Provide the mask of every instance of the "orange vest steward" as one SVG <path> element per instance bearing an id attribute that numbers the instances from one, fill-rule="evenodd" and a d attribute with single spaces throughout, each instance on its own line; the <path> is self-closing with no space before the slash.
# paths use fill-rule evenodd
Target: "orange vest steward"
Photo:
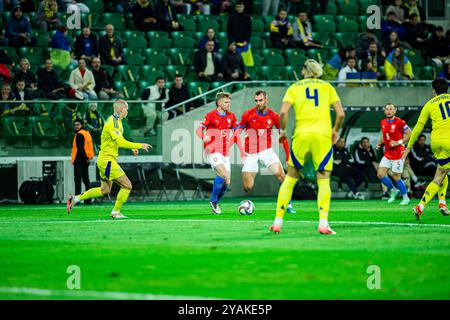
<path id="1" fill-rule="evenodd" d="M 86 155 L 87 156 L 89 160 L 93 160 L 94 152 L 92 138 L 89 132 L 83 129 L 82 129 L 78 131 L 78 133 L 74 136 L 73 143 L 71 156 L 72 160 L 72 163 L 74 163 L 76 157 L 77 151 L 76 138 L 77 134 L 82 134 L 84 137 L 84 147 Z"/>

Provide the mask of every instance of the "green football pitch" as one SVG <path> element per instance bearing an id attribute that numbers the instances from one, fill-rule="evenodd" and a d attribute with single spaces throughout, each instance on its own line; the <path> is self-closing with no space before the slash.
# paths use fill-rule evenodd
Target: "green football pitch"
<path id="1" fill-rule="evenodd" d="M 450 299 L 450 218 L 439 214 L 436 200 L 428 206 L 420 223 L 414 219 L 410 206 L 389 205 L 382 200 L 360 201 L 333 201 L 330 220 L 337 235 L 325 236 L 317 234 L 318 215 L 315 201 L 294 201 L 297 214 L 287 215 L 282 233 L 272 235 L 268 230 L 274 217 L 275 199 L 253 198 L 257 211 L 251 216 L 239 216 L 236 205 L 243 199 L 226 199 L 222 205 L 222 216 L 212 216 L 208 202 L 127 203 L 122 210 L 129 220 L 109 220 L 110 204 L 77 206 L 69 217 L 62 205 L 40 206 L 0 206 L 0 299 L 305 299 Z M 79 290 L 69 290 L 68 285 L 81 285 Z"/>

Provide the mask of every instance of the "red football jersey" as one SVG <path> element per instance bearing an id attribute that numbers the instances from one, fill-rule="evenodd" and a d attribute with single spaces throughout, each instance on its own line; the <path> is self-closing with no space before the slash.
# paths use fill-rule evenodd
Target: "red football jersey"
<path id="1" fill-rule="evenodd" d="M 385 149 L 384 155 L 387 159 L 392 160 L 398 160 L 402 157 L 402 153 L 405 148 L 402 144 L 394 147 L 389 146 L 391 141 L 397 141 L 402 140 L 405 131 L 409 128 L 406 123 L 406 122 L 401 119 L 397 117 L 393 117 L 395 118 L 391 120 L 383 119 L 380 124 L 382 129 L 382 133 Z"/>
<path id="2" fill-rule="evenodd" d="M 278 129 L 280 128 L 280 115 L 267 108 L 264 114 L 260 113 L 256 107 L 245 112 L 242 117 L 239 127 L 240 128 L 246 129 L 245 140 L 245 152 L 252 154 L 261 152 L 272 147 L 272 128 L 274 127 Z"/>
<path id="3" fill-rule="evenodd" d="M 225 156 L 228 156 L 228 149 L 227 144 L 230 137 L 230 130 L 237 129 L 238 123 L 236 116 L 232 112 L 228 112 L 224 115 L 219 114 L 217 110 L 213 110 L 206 115 L 202 123 L 202 126 L 207 129 L 205 135 L 206 135 L 211 137 L 211 141 L 204 144 L 205 153 L 208 154 L 218 152 Z"/>

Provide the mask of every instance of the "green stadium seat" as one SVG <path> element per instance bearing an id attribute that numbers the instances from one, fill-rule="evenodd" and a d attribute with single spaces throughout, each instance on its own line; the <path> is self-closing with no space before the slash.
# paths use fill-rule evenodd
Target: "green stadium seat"
<path id="1" fill-rule="evenodd" d="M 129 48 L 124 48 L 124 53 L 126 58 L 125 58 L 127 63 L 131 65 L 143 65 L 144 63 L 144 57 L 142 54 L 142 50 L 138 48 L 139 49 Z"/>
<path id="2" fill-rule="evenodd" d="M 101 20 L 100 25 L 103 30 L 107 24 L 111 24 L 114 26 L 115 30 L 125 30 L 126 28 L 124 15 L 119 13 L 104 12 L 102 15 L 102 19 Z"/>
<path id="3" fill-rule="evenodd" d="M 285 60 L 283 56 L 282 55 L 274 54 L 268 53 L 270 54 L 268 54 L 263 51 L 264 63 L 265 65 L 270 66 L 284 66 L 285 64 Z"/>
<path id="4" fill-rule="evenodd" d="M 123 34 L 123 39 L 124 39 L 126 43 L 125 42 L 126 47 L 133 48 L 139 48 L 143 49 L 147 47 L 147 41 L 145 37 L 145 33 L 140 31 L 125 31 Z"/>
<path id="5" fill-rule="evenodd" d="M 7 143 L 14 143 L 20 140 L 25 140 L 31 143 L 32 131 L 32 127 L 29 121 L 27 121 L 24 117 L 10 116 L 4 116 L 1 118 L 3 130 L 3 136 Z"/>
<path id="6" fill-rule="evenodd" d="M 325 15 L 317 14 L 315 15 L 314 15 L 312 19 L 313 19 L 314 23 L 321 23 L 323 21 L 334 21 L 334 16 L 332 15 Z"/>
<path id="7" fill-rule="evenodd" d="M 326 32 L 312 32 L 312 37 L 314 41 L 317 41 L 326 46 L 327 46 L 327 43 L 330 37 L 330 34 Z"/>
<path id="8" fill-rule="evenodd" d="M 333 21 L 325 20 L 327 21 L 322 21 L 321 23 L 314 25 L 313 29 L 314 29 L 315 32 L 323 32 L 332 33 L 336 31 L 336 26 L 334 22 Z"/>
<path id="9" fill-rule="evenodd" d="M 339 6 L 339 13 L 340 15 L 357 16 L 359 13 L 359 6 L 355 3 L 346 3 L 342 2 Z M 341 0 L 344 1 L 346 0 Z"/>
<path id="10" fill-rule="evenodd" d="M 357 34 L 353 33 L 336 32 L 338 33 L 334 33 L 334 37 L 337 41 L 339 45 L 339 47 L 344 48 L 346 48 L 353 45 L 354 42 L 356 37 L 357 37 Z"/>
<path id="11" fill-rule="evenodd" d="M 151 85 L 155 84 L 157 76 L 158 77 L 166 77 L 166 75 L 161 66 L 144 65 L 140 68 L 139 79 L 139 80 L 143 80 L 148 81 Z"/>
<path id="12" fill-rule="evenodd" d="M 287 60 L 287 65 L 291 65 L 295 67 L 303 66 L 305 61 L 308 59 L 305 54 L 305 51 L 300 49 L 287 49 L 286 48 L 285 53 Z"/>
<path id="13" fill-rule="evenodd" d="M 115 81 L 114 83 L 115 89 L 119 91 L 123 94 L 126 99 L 139 99 L 138 93 L 139 93 L 136 83 L 131 81 Z"/>
<path id="14" fill-rule="evenodd" d="M 359 27 L 360 27 L 358 23 L 352 20 L 348 20 L 338 23 L 337 28 L 339 32 L 357 33 L 359 31 Z"/>
<path id="15" fill-rule="evenodd" d="M 218 20 L 220 24 L 219 32 L 226 32 L 228 21 L 228 16 L 226 15 L 220 15 L 218 16 Z"/>
<path id="16" fill-rule="evenodd" d="M 153 50 L 149 51 L 145 51 L 146 64 L 149 65 L 157 65 L 164 66 L 169 64 L 169 59 L 167 55 L 166 54 L 167 51 Z"/>
<path id="17" fill-rule="evenodd" d="M 423 66 L 419 74 L 413 68 L 413 72 L 417 79 L 417 74 L 419 78 L 421 80 L 431 80 L 435 79 L 436 75 L 435 69 L 431 66 Z"/>
<path id="18" fill-rule="evenodd" d="M 169 65 L 165 67 L 166 77 L 166 78 L 170 80 L 174 80 L 177 75 L 185 76 L 187 71 L 187 67 L 182 65 Z"/>
<path id="19" fill-rule="evenodd" d="M 200 95 L 209 91 L 210 85 L 209 83 L 205 82 L 190 82 L 188 85 L 189 92 L 191 97 L 194 97 Z"/>
<path id="20" fill-rule="evenodd" d="M 216 38 L 219 43 L 220 48 L 225 49 L 223 48 L 227 48 L 228 43 L 228 40 L 227 33 L 225 32 L 220 32 L 216 33 Z"/>
<path id="21" fill-rule="evenodd" d="M 262 66 L 263 62 L 263 57 L 260 56 L 256 54 L 253 54 L 254 66 L 258 67 Z"/>
<path id="22" fill-rule="evenodd" d="M 193 61 L 193 50 L 186 50 L 188 49 L 181 50 L 178 48 L 171 48 L 168 50 L 168 54 L 170 58 L 171 62 L 171 64 L 176 65 L 185 65 L 189 66 L 192 65 Z M 166 66 L 169 63 L 165 63 Z"/>
<path id="23" fill-rule="evenodd" d="M 297 68 L 293 66 L 285 66 L 282 72 L 283 78 L 283 80 L 287 80 L 298 81 L 302 79 L 301 71 L 301 68 Z"/>
<path id="24" fill-rule="evenodd" d="M 251 37 L 250 42 L 252 49 L 263 49 L 264 47 L 264 41 L 259 37 Z"/>
<path id="25" fill-rule="evenodd" d="M 328 15 L 336 16 L 337 14 L 337 6 L 333 3 L 329 2 L 327 6 L 327 10 L 326 10 L 325 14 Z"/>
<path id="26" fill-rule="evenodd" d="M 326 62 L 328 55 L 328 51 L 324 49 L 309 49 L 307 52 L 307 56 L 313 59 L 314 59 L 320 63 L 326 64 L 324 63 Z"/>
<path id="27" fill-rule="evenodd" d="M 339 28 L 339 24 L 345 21 L 354 21 L 358 18 L 354 16 L 337 15 L 334 20 L 335 20 L 335 21 Z"/>
<path id="28" fill-rule="evenodd" d="M 164 31 L 150 31 L 146 33 L 147 38 L 151 41 L 155 38 L 165 38 L 169 39 L 169 33 Z"/>
<path id="29" fill-rule="evenodd" d="M 89 8 L 91 12 L 100 13 L 106 11 L 103 4 L 103 0 L 86 0 L 82 2 Z"/>
<path id="30" fill-rule="evenodd" d="M 56 140 L 58 137 L 58 129 L 52 121 L 48 116 L 33 116 L 28 118 L 33 129 L 33 136 L 38 138 L 40 140 Z"/>
<path id="31" fill-rule="evenodd" d="M 268 28 L 269 27 L 265 28 L 266 24 L 265 25 L 264 21 L 258 20 L 253 20 L 252 23 L 252 32 L 265 32 L 266 29 L 268 30 Z"/>
<path id="32" fill-rule="evenodd" d="M 194 32 L 197 31 L 197 26 L 195 21 L 190 19 L 186 19 L 182 21 L 180 21 L 180 24 L 184 27 L 186 31 Z"/>
<path id="33" fill-rule="evenodd" d="M 171 40 L 169 38 L 163 37 L 157 37 L 150 39 L 150 42 L 149 47 L 152 48 L 170 48 L 171 44 Z"/>
<path id="34" fill-rule="evenodd" d="M 266 27 L 266 28 L 264 29 L 269 30 L 269 26 L 271 23 L 275 18 L 275 16 L 271 15 L 266 15 L 262 16 L 262 18 Z"/>
<path id="35" fill-rule="evenodd" d="M 251 80 L 264 80 L 260 74 L 260 67 L 247 67 L 246 70 L 247 74 L 248 73 Z"/>
<path id="36" fill-rule="evenodd" d="M 266 80 L 285 80 L 287 79 L 283 79 L 283 72 L 284 68 L 282 66 L 268 65 L 270 66 L 265 65 L 265 66 L 260 67 L 260 73 L 263 79 Z"/>
<path id="37" fill-rule="evenodd" d="M 407 54 L 407 57 L 410 61 L 413 67 L 416 66 L 421 66 L 425 65 L 425 60 L 422 55 L 420 51 L 410 50 L 406 53 L 405 51 L 405 54 Z"/>
<path id="38" fill-rule="evenodd" d="M 172 39 L 172 47 L 183 48 L 193 49 L 195 46 L 195 40 L 191 37 L 190 37 L 184 36 L 186 37 L 181 37 Z"/>
<path id="39" fill-rule="evenodd" d="M 198 21 L 197 24 L 197 31 L 204 32 L 205 34 L 208 28 L 213 28 L 217 33 L 220 29 L 220 25 L 218 21 L 210 19 L 211 20 L 202 21 Z"/>
<path id="40" fill-rule="evenodd" d="M 117 81 L 135 81 L 139 78 L 139 74 L 138 76 L 140 66 L 122 65 L 118 65 L 116 68 L 118 72 L 117 73 L 114 80 Z"/>

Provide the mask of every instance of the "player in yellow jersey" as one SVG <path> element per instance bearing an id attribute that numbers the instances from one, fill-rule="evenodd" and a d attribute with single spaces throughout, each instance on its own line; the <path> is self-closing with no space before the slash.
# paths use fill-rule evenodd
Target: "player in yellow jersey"
<path id="1" fill-rule="evenodd" d="M 446 205 L 445 198 L 448 186 L 448 174 L 450 170 L 450 94 L 448 94 L 448 85 L 447 79 L 439 78 L 432 81 L 432 85 L 434 98 L 429 100 L 422 109 L 416 125 L 413 130 L 407 147 L 403 154 L 402 158 L 405 159 L 428 120 L 431 119 L 432 126 L 431 139 L 431 148 L 438 165 L 433 181 L 429 183 L 419 204 L 414 207 L 413 212 L 419 221 L 424 209 L 424 208 L 433 198 L 438 192 L 439 204 L 439 211 L 447 217 L 450 213 Z"/>
<path id="2" fill-rule="evenodd" d="M 328 224 L 328 216 L 331 197 L 330 176 L 333 166 L 332 145 L 338 141 L 338 132 L 343 122 L 345 114 L 338 96 L 333 86 L 326 82 L 318 79 L 322 74 L 322 67 L 314 60 L 310 59 L 305 62 L 302 70 L 303 80 L 297 82 L 288 88 L 282 102 L 280 117 L 280 141 L 286 138 L 286 127 L 288 120 L 288 113 L 291 107 L 294 107 L 296 123 L 291 145 L 291 156 L 288 163 L 287 175 L 279 190 L 274 224 L 269 229 L 278 234 L 281 230 L 284 216 L 295 185 L 299 176 L 299 171 L 310 157 L 317 172 L 318 196 L 318 207 L 320 218 L 318 230 L 320 234 L 335 234 Z M 336 111 L 336 120 L 333 128 L 330 111 L 330 106 Z"/>
<path id="3" fill-rule="evenodd" d="M 117 162 L 118 152 L 118 148 L 132 149 L 134 155 L 138 155 L 138 148 L 147 151 L 153 146 L 145 143 L 135 143 L 127 141 L 123 136 L 123 131 L 122 120 L 128 115 L 128 105 L 126 101 L 122 100 L 118 100 L 113 103 L 114 114 L 109 117 L 105 123 L 101 136 L 101 146 L 97 161 L 97 165 L 101 179 L 101 186 L 97 188 L 92 188 L 80 195 L 70 195 L 67 202 L 67 212 L 70 213 L 74 205 L 84 200 L 95 198 L 99 198 L 110 193 L 113 181 L 121 187 L 118 193 L 114 208 L 111 214 L 111 218 L 119 219 L 128 218 L 120 212 L 122 206 L 127 200 L 132 188 L 131 182 Z"/>

